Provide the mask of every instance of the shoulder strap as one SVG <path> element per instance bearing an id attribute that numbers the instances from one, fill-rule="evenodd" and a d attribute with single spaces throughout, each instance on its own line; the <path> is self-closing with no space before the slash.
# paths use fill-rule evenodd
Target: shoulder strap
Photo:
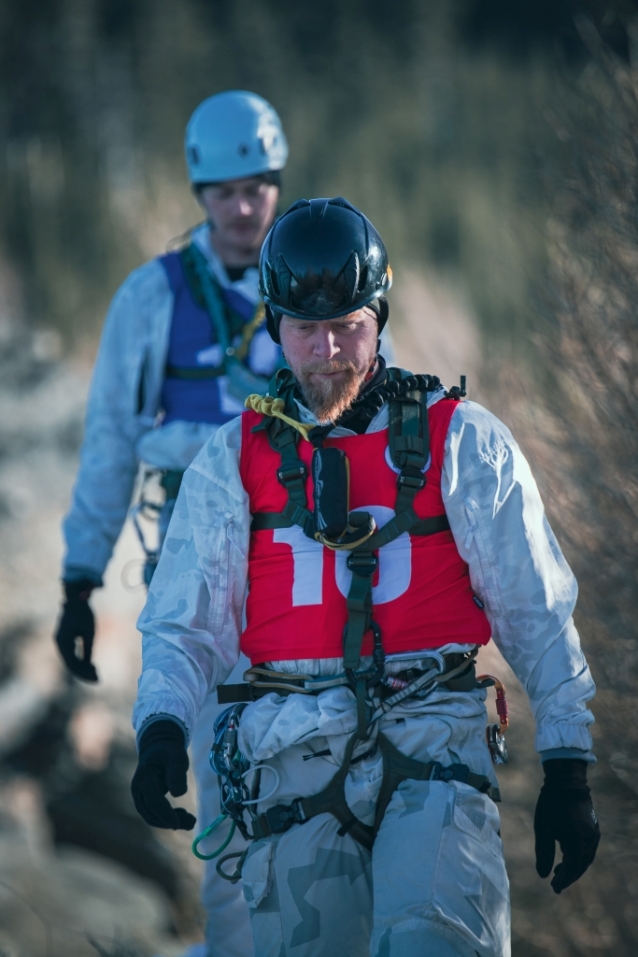
<path id="1" fill-rule="evenodd" d="M 181 250 L 180 254 L 189 286 L 198 304 L 205 308 L 210 318 L 217 341 L 222 348 L 223 355 L 227 355 L 227 349 L 231 346 L 228 320 L 226 314 L 225 306 L 218 287 L 211 275 L 206 258 L 192 241 L 188 246 Z"/>
<path id="2" fill-rule="evenodd" d="M 346 565 L 352 572 L 352 581 L 347 598 L 348 618 L 343 637 L 344 668 L 356 685 L 358 699 L 362 699 L 366 678 L 354 678 L 354 674 L 360 663 L 361 649 L 365 635 L 371 628 L 375 637 L 375 675 L 382 666 L 383 655 L 378 628 L 372 617 L 372 579 L 378 565 L 377 550 L 397 538 L 406 531 L 417 531 L 421 534 L 433 534 L 449 527 L 446 515 L 440 516 L 433 520 L 420 520 L 413 508 L 414 497 L 427 484 L 424 471 L 429 455 L 429 428 L 427 408 L 427 390 L 417 388 L 410 391 L 398 392 L 389 399 L 389 437 L 390 453 L 395 466 L 400 469 L 397 481 L 397 494 L 394 518 L 351 552 Z M 363 705 L 358 710 L 359 733 L 363 732 Z"/>
<path id="3" fill-rule="evenodd" d="M 266 432 L 270 445 L 280 456 L 281 463 L 276 473 L 279 481 L 284 487 L 288 495 L 288 501 L 281 513 L 259 513 L 252 518 L 251 531 L 288 527 L 298 524 L 309 537 L 313 538 L 312 523 L 312 512 L 308 509 L 305 484 L 308 476 L 308 470 L 305 463 L 298 457 L 297 446 L 300 435 L 291 425 L 275 417 L 268 417 L 266 421 Z"/>

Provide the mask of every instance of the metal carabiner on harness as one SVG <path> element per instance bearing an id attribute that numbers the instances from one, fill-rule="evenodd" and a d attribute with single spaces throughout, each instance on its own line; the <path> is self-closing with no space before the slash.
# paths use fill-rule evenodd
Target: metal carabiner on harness
<path id="1" fill-rule="evenodd" d="M 505 686 L 500 680 L 491 675 L 482 675 L 477 678 L 477 685 L 482 688 L 495 687 L 496 697 L 496 708 L 499 719 L 499 724 L 489 724 L 486 728 L 486 739 L 491 758 L 494 765 L 506 764 L 508 760 L 508 751 L 505 738 L 505 733 L 509 725 L 509 714 Z"/>
<path id="2" fill-rule="evenodd" d="M 276 769 L 268 765 L 253 765 L 238 748 L 238 735 L 240 718 L 248 703 L 240 702 L 226 709 L 218 716 L 213 725 L 214 741 L 209 758 L 211 768 L 219 778 L 221 815 L 194 839 L 191 850 L 200 860 L 211 860 L 219 856 L 232 839 L 237 828 L 247 841 L 251 836 L 243 816 L 246 810 L 254 821 L 253 806 L 270 798 L 279 788 L 280 776 Z M 216 851 L 209 855 L 200 854 L 198 845 L 227 819 L 231 818 L 231 830 L 226 839 Z M 274 782 L 269 792 L 259 796 L 260 779 L 262 770 L 269 770 L 274 776 Z M 252 774 L 256 775 L 252 785 L 247 785 L 246 778 Z M 222 873 L 228 880 L 232 878 Z M 227 859 L 222 858 L 220 865 Z"/>

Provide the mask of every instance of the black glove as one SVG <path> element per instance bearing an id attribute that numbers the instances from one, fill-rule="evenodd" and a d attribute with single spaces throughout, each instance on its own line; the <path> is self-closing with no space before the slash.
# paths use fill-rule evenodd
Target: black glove
<path id="1" fill-rule="evenodd" d="M 564 859 L 555 868 L 551 886 L 557 894 L 579 879 L 594 860 L 600 839 L 600 829 L 593 807 L 587 782 L 587 762 L 577 759 L 552 759 L 544 762 L 545 780 L 541 789 L 535 812 L 534 825 L 535 832 L 536 868 L 540 877 L 545 878 L 550 874 L 555 858 L 555 841 L 559 842 Z"/>
<path id="2" fill-rule="evenodd" d="M 92 591 L 96 586 L 94 582 L 85 579 L 80 581 L 64 582 L 66 598 L 55 637 L 61 655 L 68 669 L 76 676 L 86 681 L 97 682 L 98 676 L 95 668 L 91 662 L 91 656 L 95 630 L 95 618 L 88 602 Z M 82 639 L 81 655 L 76 654 L 76 640 Z"/>
<path id="3" fill-rule="evenodd" d="M 187 792 L 187 779 L 186 774 L 189 764 L 183 731 L 175 721 L 168 719 L 152 723 L 143 733 L 139 742 L 139 755 L 138 766 L 132 781 L 131 790 L 135 806 L 139 814 L 149 825 L 163 828 L 193 830 L 196 818 L 183 808 L 173 808 L 165 796 L 168 791 L 177 798 Z"/>

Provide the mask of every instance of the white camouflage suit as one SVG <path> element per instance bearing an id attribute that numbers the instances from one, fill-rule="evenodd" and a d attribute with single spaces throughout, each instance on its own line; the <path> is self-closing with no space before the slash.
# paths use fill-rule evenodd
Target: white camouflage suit
<path id="1" fill-rule="evenodd" d="M 488 797 L 462 783 L 406 780 L 394 792 L 371 855 L 349 836 L 337 836 L 338 822 L 328 813 L 279 835 L 252 844 L 243 868 L 244 894 L 250 906 L 257 957 L 364 957 L 450 957 L 454 955 L 506 957 L 510 952 L 508 883 L 503 860 L 496 807 Z M 468 565 L 473 591 L 483 601 L 496 643 L 526 690 L 536 721 L 536 748 L 545 757 L 590 757 L 592 715 L 585 705 L 595 691 L 572 618 L 578 588 L 548 523 L 530 468 L 507 428 L 480 405 L 463 401 L 453 413 L 446 441 L 441 485 L 444 505 L 458 550 Z M 138 732 L 158 714 L 172 716 L 190 735 L 213 688 L 226 679 L 237 663 L 247 582 L 250 516 L 248 497 L 239 477 L 241 425 L 238 419 L 220 428 L 186 472 L 161 559 L 138 625 L 143 634 L 143 667 L 133 721 Z M 252 763 L 274 768 L 278 774 L 262 771 L 260 810 L 322 791 L 340 765 L 347 740 L 356 727 L 354 695 L 345 687 L 336 687 L 315 696 L 269 694 L 247 707 L 241 718 L 239 745 Z M 467 764 L 476 774 L 493 775 L 485 739 L 485 692 L 455 693 L 440 689 L 423 700 L 409 699 L 381 720 L 380 728 L 403 753 L 420 760 Z M 381 759 L 377 751 L 350 768 L 346 784 L 347 803 L 361 820 L 370 824 L 381 780 Z M 341 659 L 273 661 L 275 669 L 312 675 L 341 673 Z M 385 405 L 367 428 L 371 433 L 388 427 Z M 315 422 L 309 411 L 299 406 L 301 421 Z M 304 761 L 304 755 L 329 749 L 329 754 Z M 307 538 L 301 548 L 312 550 L 323 547 Z M 447 645 L 443 652 L 460 651 L 469 646 Z M 443 389 L 429 396 L 430 404 L 442 398 Z M 371 747 L 366 742 L 357 746 L 355 757 Z M 353 433 L 337 427 L 334 437 Z"/>

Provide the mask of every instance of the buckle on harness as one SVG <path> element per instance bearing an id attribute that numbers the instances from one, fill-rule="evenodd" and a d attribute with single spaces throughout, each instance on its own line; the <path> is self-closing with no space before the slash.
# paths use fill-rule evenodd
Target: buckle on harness
<path id="1" fill-rule="evenodd" d="M 349 554 L 346 562 L 348 569 L 357 575 L 364 577 L 372 577 L 377 569 L 379 560 L 378 555 L 369 552 L 359 553 L 352 551 Z"/>
<path id="2" fill-rule="evenodd" d="M 296 799 L 289 805 L 277 805 L 270 808 L 261 815 L 259 820 L 265 823 L 270 834 L 276 834 L 283 833 L 289 829 L 294 823 L 304 823 L 306 818 L 301 809 L 300 803 L 302 799 Z M 257 820 L 253 824 L 255 830 L 259 830 L 262 834 L 254 836 L 268 836 L 268 834 L 263 834 L 263 827 L 256 828 Z"/>
<path id="3" fill-rule="evenodd" d="M 397 478 L 397 485 L 400 489 L 403 486 L 416 489 L 417 491 L 422 489 L 426 484 L 426 479 L 423 474 L 414 470 L 414 474 L 407 474 L 403 472 L 400 473 Z"/>
<path id="4" fill-rule="evenodd" d="M 439 762 L 435 761 L 429 776 L 429 780 L 439 780 L 447 782 L 455 780 L 461 783 L 467 783 L 468 777 L 470 770 L 468 766 L 463 764 L 455 764 L 445 767 Z"/>
<path id="5" fill-rule="evenodd" d="M 307 475 L 307 468 L 304 462 L 300 460 L 296 460 L 281 466 L 277 471 L 277 477 L 280 483 L 285 486 L 289 482 L 301 478 L 305 479 Z"/>

